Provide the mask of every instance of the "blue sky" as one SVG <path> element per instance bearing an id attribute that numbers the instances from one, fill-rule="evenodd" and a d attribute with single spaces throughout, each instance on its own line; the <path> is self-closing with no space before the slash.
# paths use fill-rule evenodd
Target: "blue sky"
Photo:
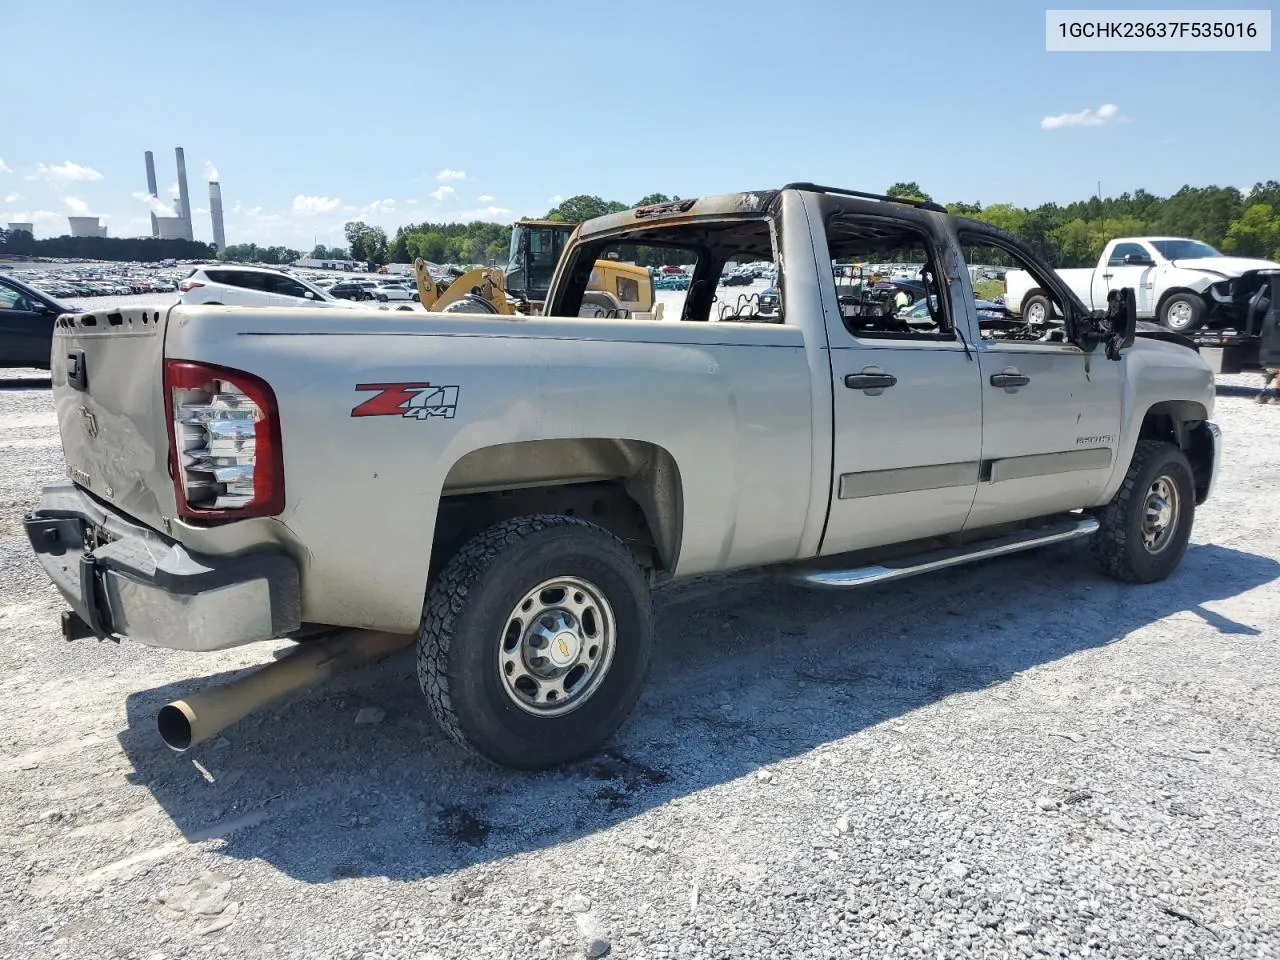
<path id="1" fill-rule="evenodd" d="M 173 146 L 185 147 L 197 239 L 210 239 L 205 163 L 221 174 L 229 243 L 333 243 L 346 219 L 361 218 L 388 228 L 428 219 L 510 219 L 545 213 L 556 198 L 582 192 L 631 203 L 653 190 L 694 196 L 808 180 L 877 191 L 898 180 L 916 180 L 937 199 L 1038 204 L 1124 190 L 1171 192 L 1185 183 L 1241 186 L 1280 176 L 1280 128 L 1275 121 L 1280 53 L 1046 53 L 1043 4 L 1013 3 L 697 2 L 625 4 L 552 0 L 474 4 L 368 0 L 362 3 L 133 0 L 126 4 L 7 0 L 0 74 L 6 120 L 0 139 L 0 220 L 35 219 L 38 237 L 65 232 L 67 214 L 102 214 L 116 237 L 149 233 L 142 152 L 155 151 L 162 200 L 175 180 Z M 1078 115 L 1048 129 L 1044 118 Z"/>

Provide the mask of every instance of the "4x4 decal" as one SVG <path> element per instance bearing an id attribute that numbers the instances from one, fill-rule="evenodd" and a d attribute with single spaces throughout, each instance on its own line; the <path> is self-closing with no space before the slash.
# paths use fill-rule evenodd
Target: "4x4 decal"
<path id="1" fill-rule="evenodd" d="M 354 388 L 358 391 L 378 391 L 375 395 L 365 400 L 352 409 L 351 417 L 384 416 L 394 416 L 423 420 L 431 418 L 452 419 L 455 415 L 460 387 L 456 385 L 437 385 L 426 382 L 357 384 Z"/>

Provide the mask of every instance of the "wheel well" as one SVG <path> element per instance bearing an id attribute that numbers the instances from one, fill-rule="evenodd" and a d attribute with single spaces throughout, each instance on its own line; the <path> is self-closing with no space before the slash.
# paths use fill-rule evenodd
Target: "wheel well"
<path id="1" fill-rule="evenodd" d="M 431 577 L 475 534 L 501 520 L 529 514 L 553 514 L 582 517 L 609 530 L 630 546 L 643 567 L 664 573 L 673 572 L 679 553 L 683 524 L 682 490 L 676 462 L 665 449 L 643 441 L 593 438 L 531 441 L 501 444 L 471 452 L 454 464 L 446 478 L 436 523 L 431 562 Z"/>
<path id="2" fill-rule="evenodd" d="M 1204 295 L 1188 288 L 1171 288 L 1163 293 L 1157 302 L 1154 313 L 1155 318 L 1159 319 L 1164 309 L 1165 305 L 1171 297 L 1180 294 L 1188 295 L 1199 299 L 1204 303 Z"/>
<path id="3" fill-rule="evenodd" d="M 1146 411 L 1140 430 L 1139 440 L 1158 440 L 1174 444 L 1182 450 L 1191 464 L 1198 503 L 1207 495 L 1213 464 L 1214 441 L 1208 428 L 1204 426 L 1208 413 L 1200 403 L 1188 400 L 1158 402 Z"/>
<path id="4" fill-rule="evenodd" d="M 1044 288 L 1035 287 L 1028 291 L 1024 296 L 1019 307 L 1019 311 L 1020 315 L 1025 315 L 1028 302 L 1034 297 L 1038 296 L 1047 298 L 1048 295 Z"/>

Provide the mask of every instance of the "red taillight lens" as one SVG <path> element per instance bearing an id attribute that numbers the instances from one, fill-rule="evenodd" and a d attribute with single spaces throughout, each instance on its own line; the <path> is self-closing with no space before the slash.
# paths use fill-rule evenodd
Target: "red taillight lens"
<path id="1" fill-rule="evenodd" d="M 281 437 L 278 410 L 273 391 L 265 381 L 243 371 L 185 360 L 165 361 L 165 399 L 171 434 L 170 463 L 179 515 L 186 518 L 235 518 L 273 516 L 283 511 L 285 500 Z"/>
<path id="2" fill-rule="evenodd" d="M 179 292 L 187 292 L 193 289 L 205 286 L 201 282 L 189 280 L 184 280 L 179 283 Z"/>

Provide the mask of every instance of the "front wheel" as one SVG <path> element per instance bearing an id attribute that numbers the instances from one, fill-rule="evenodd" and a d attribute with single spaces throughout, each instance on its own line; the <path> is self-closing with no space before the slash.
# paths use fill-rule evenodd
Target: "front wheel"
<path id="1" fill-rule="evenodd" d="M 1030 324 L 1037 326 L 1044 326 L 1052 318 L 1052 307 L 1051 302 L 1045 295 L 1037 294 L 1031 296 L 1024 302 L 1022 314 L 1025 321 Z"/>
<path id="2" fill-rule="evenodd" d="M 519 516 L 491 527 L 468 542 L 446 565 L 429 591 L 417 642 L 418 677 L 434 717 L 451 738 L 470 751 L 502 766 L 532 770 L 556 766 L 595 752 L 623 723 L 641 693 L 652 647 L 653 617 L 647 579 L 628 548 L 614 534 L 578 518 L 555 515 Z"/>
<path id="3" fill-rule="evenodd" d="M 1175 332 L 1184 333 L 1194 331 L 1203 324 L 1204 302 L 1198 295 L 1187 293 L 1178 293 L 1171 296 L 1165 301 L 1160 312 L 1160 321 L 1167 328 Z"/>
<path id="4" fill-rule="evenodd" d="M 1093 552 L 1104 572 L 1118 580 L 1134 583 L 1151 583 L 1166 578 L 1177 568 L 1185 552 L 1194 522 L 1195 492 L 1192 471 L 1186 455 L 1177 447 L 1164 441 L 1139 441 L 1122 485 L 1110 503 L 1097 513 L 1100 527 L 1092 539 Z"/>

